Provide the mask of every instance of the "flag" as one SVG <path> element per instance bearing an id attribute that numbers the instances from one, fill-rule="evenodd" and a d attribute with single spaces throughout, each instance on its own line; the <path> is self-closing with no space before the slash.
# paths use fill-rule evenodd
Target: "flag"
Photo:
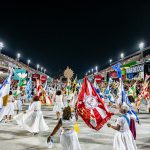
<path id="1" fill-rule="evenodd" d="M 127 105 L 129 109 L 128 114 L 131 116 L 139 123 L 139 118 L 134 110 L 128 97 L 126 92 L 125 91 L 124 86 L 122 80 L 121 81 L 121 92 L 122 96 L 121 94 L 122 100 L 122 104 Z"/>
<path id="2" fill-rule="evenodd" d="M 39 92 L 42 87 L 41 88 L 42 84 L 40 79 L 36 79 L 36 95 L 39 96 Z"/>
<path id="3" fill-rule="evenodd" d="M 66 89 L 66 94 L 69 95 L 70 95 L 71 89 L 71 83 L 70 79 L 67 80 Z"/>
<path id="4" fill-rule="evenodd" d="M 109 78 L 109 80 L 107 88 L 106 88 L 104 93 L 107 95 L 108 94 L 110 94 L 110 83 L 112 82 L 112 78 Z"/>
<path id="5" fill-rule="evenodd" d="M 25 92 L 26 90 L 27 99 L 29 99 L 33 96 L 31 95 L 32 89 L 32 81 L 31 77 L 28 81 L 26 88 Z"/>
<path id="6" fill-rule="evenodd" d="M 2 85 L 3 85 L 0 90 L 0 94 L 1 92 L 0 96 L 0 100 L 2 104 L 2 108 L 0 112 L 0 122 L 2 120 L 5 114 L 6 108 L 5 106 L 7 105 L 9 96 L 11 82 L 12 72 L 12 70 L 10 70 L 10 74 L 9 75 L 3 83 Z"/>
<path id="7" fill-rule="evenodd" d="M 77 83 L 76 90 L 79 91 L 80 91 L 81 86 L 81 82 L 78 81 Z"/>
<path id="8" fill-rule="evenodd" d="M 122 78 L 121 63 L 118 63 L 118 64 L 111 67 L 117 72 L 118 78 Z"/>
<path id="9" fill-rule="evenodd" d="M 112 83 L 113 79 L 112 81 L 112 78 L 109 78 L 109 80 L 107 88 L 106 88 L 104 93 L 105 95 L 105 96 L 109 102 L 115 103 L 115 100 L 113 95 L 111 94 L 110 83 Z"/>
<path id="10" fill-rule="evenodd" d="M 47 105 L 52 105 L 52 101 L 49 95 L 47 93 L 49 92 L 45 89 L 47 89 L 47 80 L 46 82 L 43 90 L 46 92 L 44 92 L 45 96 L 44 94 L 45 98 L 45 100 Z"/>
<path id="11" fill-rule="evenodd" d="M 47 79 L 44 87 L 44 90 L 48 89 L 47 88 Z"/>
<path id="12" fill-rule="evenodd" d="M 115 99 L 113 95 L 112 95 L 110 92 L 108 96 L 107 94 L 107 101 L 108 99 L 111 103 L 115 103 Z"/>
<path id="13" fill-rule="evenodd" d="M 135 99 L 137 97 L 136 90 L 136 83 L 135 83 L 131 86 L 133 87 L 130 87 L 128 91 L 128 95 L 132 95 Z"/>
<path id="14" fill-rule="evenodd" d="M 3 102 L 3 106 L 6 106 L 8 101 L 8 98 L 10 90 L 11 81 L 12 73 L 12 69 L 9 75 L 6 80 L 6 81 L 3 82 L 6 83 L 2 85 L 4 86 L 1 88 L 2 93 L 1 91 L 2 95 L 1 95 Z"/>
<path id="15" fill-rule="evenodd" d="M 77 85 L 77 75 L 75 79 L 74 79 L 72 87 L 73 93 L 76 91 Z"/>
<path id="16" fill-rule="evenodd" d="M 143 97 L 145 100 L 149 100 L 150 96 L 150 92 L 148 91 L 148 87 L 150 76 L 150 75 L 146 75 L 145 78 L 144 83 L 142 85 L 141 92 L 139 96 L 138 96 L 141 101 Z"/>
<path id="17" fill-rule="evenodd" d="M 85 77 L 81 88 L 78 97 L 76 105 L 77 111 L 77 112 L 88 126 L 93 129 L 98 130 L 100 130 L 106 122 L 110 119 L 112 115 L 111 113 L 106 110 L 108 109 L 106 109 L 102 99 L 99 97 L 92 84 L 87 78 L 88 77 Z"/>
<path id="18" fill-rule="evenodd" d="M 96 82 L 95 80 L 94 82 L 94 87 L 97 93 L 100 97 L 100 98 L 104 98 L 104 96 L 102 92 L 101 92 L 99 87 Z"/>
<path id="19" fill-rule="evenodd" d="M 9 76 L 8 76 L 1 85 L 0 87 L 0 91 L 4 86 L 5 85 L 6 85 L 8 81 Z"/>

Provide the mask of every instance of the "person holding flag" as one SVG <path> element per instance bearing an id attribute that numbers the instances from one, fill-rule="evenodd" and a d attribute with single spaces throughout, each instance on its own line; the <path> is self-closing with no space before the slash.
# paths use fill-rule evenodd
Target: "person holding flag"
<path id="1" fill-rule="evenodd" d="M 49 128 L 44 119 L 43 114 L 41 110 L 41 103 L 38 96 L 37 95 L 33 97 L 33 100 L 29 108 L 26 112 L 22 113 L 21 113 L 13 118 L 15 119 L 13 120 L 16 120 L 17 124 L 21 126 L 24 129 L 30 132 L 31 133 L 35 134 L 34 135 L 39 133 L 40 132 L 46 131 L 50 129 Z"/>
<path id="2" fill-rule="evenodd" d="M 23 105 L 21 97 L 22 97 L 20 92 L 15 98 L 16 98 L 16 110 L 18 115 L 21 110 L 22 112 L 22 105 Z"/>
<path id="3" fill-rule="evenodd" d="M 112 113 L 109 112 L 105 106 L 105 105 L 102 99 L 100 98 L 91 82 L 85 77 L 81 88 L 78 97 L 76 105 L 76 109 L 78 114 L 89 127 L 95 130 L 100 130 L 107 121 L 111 118 L 112 114 Z"/>
<path id="4" fill-rule="evenodd" d="M 27 83 L 27 85 L 25 89 L 26 95 L 26 99 L 29 101 L 31 101 L 32 97 L 32 79 L 30 78 Z"/>
<path id="5" fill-rule="evenodd" d="M 113 65 L 113 70 L 114 68 L 116 72 L 117 70 L 118 78 L 120 79 L 119 94 L 119 98 L 118 105 L 120 109 L 123 105 L 124 105 L 128 107 L 128 109 L 127 113 L 129 116 L 129 120 L 131 123 L 129 124 L 131 132 L 132 132 L 134 139 L 136 139 L 136 134 L 135 121 L 139 123 L 139 118 L 134 110 L 130 101 L 125 90 L 122 79 L 122 75 L 120 71 L 121 70 L 120 68 L 120 64 L 117 65 L 119 66 L 114 67 Z"/>
<path id="6" fill-rule="evenodd" d="M 15 100 L 13 94 L 12 96 L 12 91 L 9 92 L 8 103 L 6 107 L 6 110 L 5 115 L 6 121 L 10 121 L 11 120 L 13 115 L 14 115 L 14 108 L 15 110 L 14 106 L 15 108 L 14 103 Z"/>
<path id="7" fill-rule="evenodd" d="M 2 108 L 0 110 L 0 122 L 1 122 L 6 113 L 7 109 L 7 107 L 9 95 L 11 84 L 12 70 L 12 68 L 10 68 L 10 74 L 9 75 L 4 81 L 0 88 L 0 102 L 2 106 Z"/>
<path id="8" fill-rule="evenodd" d="M 64 107 L 63 100 L 63 96 L 61 90 L 58 90 L 56 93 L 56 95 L 54 99 L 55 103 L 53 110 L 54 111 L 56 112 L 57 120 L 59 119 L 62 111 Z"/>
<path id="9" fill-rule="evenodd" d="M 119 111 L 122 115 L 117 119 L 116 126 L 114 126 L 109 123 L 107 125 L 108 127 L 113 129 L 117 131 L 114 138 L 113 150 L 137 150 L 136 144 L 132 134 L 130 130 L 130 119 L 127 113 L 128 111 L 128 107 L 126 105 L 122 105 L 119 109 Z"/>
<path id="10" fill-rule="evenodd" d="M 68 106 L 63 109 L 63 114 L 61 120 L 60 118 L 57 124 L 54 129 L 50 135 L 47 139 L 47 143 L 51 143 L 50 142 L 55 134 L 56 134 L 61 127 L 63 128 L 62 132 L 60 136 L 60 141 L 62 148 L 62 150 L 81 150 L 80 144 L 78 138 L 77 133 L 76 133 L 74 128 L 75 122 L 78 119 L 73 116 L 72 115 L 71 108 L 72 107 Z"/>

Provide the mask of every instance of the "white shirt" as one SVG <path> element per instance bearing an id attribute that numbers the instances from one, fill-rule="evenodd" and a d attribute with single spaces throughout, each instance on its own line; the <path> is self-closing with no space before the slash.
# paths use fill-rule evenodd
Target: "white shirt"
<path id="1" fill-rule="evenodd" d="M 15 101 L 13 95 L 10 95 L 8 101 L 9 102 L 14 102 Z"/>
<path id="2" fill-rule="evenodd" d="M 36 101 L 32 103 L 29 109 L 29 110 L 33 110 L 40 111 L 41 109 L 41 102 L 40 101 Z"/>
<path id="3" fill-rule="evenodd" d="M 63 95 L 56 95 L 56 100 L 55 98 L 56 103 L 62 103 Z"/>
<path id="4" fill-rule="evenodd" d="M 129 127 L 127 120 L 122 116 L 118 118 L 116 124 L 120 125 L 120 132 L 124 132 L 130 130 Z"/>

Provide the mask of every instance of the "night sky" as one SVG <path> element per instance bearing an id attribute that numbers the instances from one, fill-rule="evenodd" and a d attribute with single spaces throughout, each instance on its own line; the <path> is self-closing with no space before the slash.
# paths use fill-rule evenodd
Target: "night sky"
<path id="1" fill-rule="evenodd" d="M 22 56 L 21 60 L 25 62 L 27 58 L 30 58 L 34 67 L 38 63 L 47 69 L 49 74 L 53 77 L 63 72 L 63 70 L 69 65 L 80 78 L 91 68 L 98 65 L 101 70 L 110 64 L 108 62 L 111 57 L 114 60 L 119 59 L 120 53 L 123 52 L 127 55 L 138 50 L 138 44 L 141 40 L 145 42 L 146 46 L 150 46 L 150 3 L 142 1 L 128 2 L 124 3 L 115 1 L 106 3 L 96 2 L 93 0 L 79 2 L 75 1 L 57 1 L 49 3 L 44 2 L 44 0 L 40 2 L 31 2 L 24 1 L 24 3 L 13 1 L 3 1 L 0 2 L 0 41 L 3 41 L 6 46 L 3 53 L 15 58 L 17 52 L 21 52 Z"/>

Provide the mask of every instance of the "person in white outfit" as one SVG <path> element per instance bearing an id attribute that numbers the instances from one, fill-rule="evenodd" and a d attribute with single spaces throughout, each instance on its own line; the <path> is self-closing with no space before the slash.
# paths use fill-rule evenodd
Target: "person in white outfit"
<path id="1" fill-rule="evenodd" d="M 63 96 L 60 90 L 59 89 L 56 93 L 55 100 L 54 98 L 55 104 L 53 110 L 56 112 L 57 120 L 60 118 L 60 115 L 64 107 L 63 100 Z"/>
<path id="2" fill-rule="evenodd" d="M 26 130 L 34 134 L 34 135 L 39 133 L 40 132 L 49 130 L 49 128 L 44 119 L 43 116 L 41 109 L 41 102 L 39 101 L 39 97 L 37 96 L 36 95 L 33 99 L 33 103 L 32 101 L 30 108 L 29 106 L 29 110 L 25 113 L 20 114 L 14 117 L 14 118 L 18 124 L 19 125 Z"/>
<path id="3" fill-rule="evenodd" d="M 19 114 L 19 111 L 22 111 L 22 105 L 21 94 L 19 94 L 18 96 L 17 94 L 16 101 L 16 106 L 17 114 Z"/>
<path id="4" fill-rule="evenodd" d="M 71 110 L 70 106 L 64 108 L 63 113 L 62 119 L 59 120 L 56 126 L 53 131 L 47 139 L 48 144 L 50 142 L 52 138 L 60 128 L 61 126 L 62 128 L 62 132 L 60 136 L 60 141 L 62 148 L 62 150 L 81 150 L 80 143 L 79 143 L 77 134 L 74 130 L 75 118 L 74 119 L 71 115 Z"/>
<path id="5" fill-rule="evenodd" d="M 132 134 L 129 127 L 130 121 L 130 120 L 127 114 L 126 114 L 128 110 L 128 107 L 123 105 L 119 108 L 119 110 L 122 115 L 117 119 L 116 126 L 114 126 L 109 123 L 108 122 L 107 126 L 113 129 L 117 130 L 117 131 L 114 138 L 113 150 L 137 150 L 136 144 Z"/>
<path id="6" fill-rule="evenodd" d="M 14 106 L 14 102 L 15 100 L 12 94 L 12 91 L 9 92 L 8 102 L 6 108 L 5 115 L 6 121 L 9 120 L 11 120 L 13 115 L 14 115 L 14 108 L 15 110 Z"/>

